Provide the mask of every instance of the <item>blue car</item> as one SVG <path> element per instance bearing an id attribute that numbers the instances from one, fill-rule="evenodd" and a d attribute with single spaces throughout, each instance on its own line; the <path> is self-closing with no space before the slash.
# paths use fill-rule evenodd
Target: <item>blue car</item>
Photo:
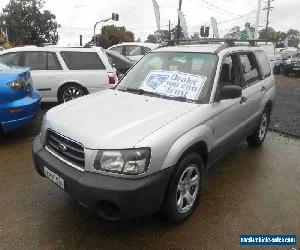
<path id="1" fill-rule="evenodd" d="M 31 122 L 38 110 L 40 104 L 41 98 L 40 94 L 32 88 L 32 80 L 29 68 L 15 68 L 0 64 L 0 133 L 4 133 L 9 131 L 14 130 L 27 124 Z"/>

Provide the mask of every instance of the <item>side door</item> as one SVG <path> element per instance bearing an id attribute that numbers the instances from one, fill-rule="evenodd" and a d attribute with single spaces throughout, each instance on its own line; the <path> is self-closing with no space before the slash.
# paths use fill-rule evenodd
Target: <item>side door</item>
<path id="1" fill-rule="evenodd" d="M 44 101 L 57 101 L 57 96 L 56 89 L 61 77 L 63 71 L 61 66 L 58 60 L 55 52 L 39 51 L 27 51 L 22 53 L 21 65 L 26 67 L 30 67 L 33 81 L 33 85 L 41 94 Z"/>
<path id="2" fill-rule="evenodd" d="M 262 84 L 261 77 L 259 70 L 259 66 L 257 62 L 256 58 L 253 52 L 242 52 L 244 53 L 239 53 L 239 55 L 242 67 L 243 85 L 243 92 L 242 92 L 244 103 L 243 102 L 244 107 L 243 111 L 246 116 L 245 117 L 246 126 L 245 127 L 245 134 L 248 134 L 257 125 L 260 113 L 259 113 L 262 100 L 264 92 L 264 88 Z"/>
<path id="3" fill-rule="evenodd" d="M 242 99 L 240 98 L 224 100 L 219 100 L 221 88 L 227 85 L 233 85 L 242 87 L 242 78 L 241 71 L 238 54 L 234 53 L 235 54 L 229 54 L 224 57 L 222 62 L 216 94 L 215 99 L 213 106 L 213 124 L 214 138 L 212 160 L 213 162 L 218 160 L 221 157 L 235 145 L 240 142 L 243 135 L 243 123 L 245 116 L 243 113 L 243 106 Z"/>
<path id="4" fill-rule="evenodd" d="M 64 80 L 72 81 L 77 83 L 88 89 L 89 93 L 92 93 L 109 87 L 108 82 L 108 73 L 105 65 L 96 51 L 61 51 L 61 55 L 68 69 L 65 73 Z"/>

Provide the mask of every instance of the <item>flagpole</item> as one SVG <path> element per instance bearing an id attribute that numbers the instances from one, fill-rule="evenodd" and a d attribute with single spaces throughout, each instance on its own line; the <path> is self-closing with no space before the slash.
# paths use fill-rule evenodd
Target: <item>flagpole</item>
<path id="1" fill-rule="evenodd" d="M 258 0 L 258 3 L 256 17 L 255 28 L 255 32 L 254 39 L 257 39 L 258 37 L 258 31 L 259 21 L 261 8 L 262 0 Z"/>
<path id="2" fill-rule="evenodd" d="M 180 39 L 180 19 L 178 16 L 178 20 L 177 33 L 177 39 Z M 179 10 L 181 10 L 182 6 L 182 0 L 179 0 Z"/>

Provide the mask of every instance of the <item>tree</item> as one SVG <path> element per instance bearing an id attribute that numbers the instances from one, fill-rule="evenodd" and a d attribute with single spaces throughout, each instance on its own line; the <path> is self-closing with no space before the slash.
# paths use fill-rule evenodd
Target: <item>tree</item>
<path id="1" fill-rule="evenodd" d="M 259 31 L 259 39 L 263 39 L 274 43 L 276 47 L 284 47 L 283 42 L 286 37 L 286 33 L 284 32 L 279 31 L 275 31 L 273 28 L 269 27 L 266 29 L 262 29 L 264 30 Z"/>
<path id="2" fill-rule="evenodd" d="M 56 21 L 56 16 L 47 10 L 42 11 L 41 9 L 44 4 L 44 0 L 10 0 L 10 1 L 3 10 L 3 14 L 0 17 L 0 21 L 6 25 L 8 32 L 8 36 L 11 42 L 12 42 L 16 45 L 40 45 L 46 43 L 56 44 L 58 40 L 58 35 L 57 30 L 60 26 Z"/>
<path id="3" fill-rule="evenodd" d="M 103 26 L 101 30 L 101 33 L 96 35 L 96 46 L 99 46 L 106 49 L 107 48 L 114 45 L 124 42 L 133 42 L 135 37 L 133 32 L 129 31 L 127 31 L 125 27 L 117 27 L 114 25 L 106 25 L 108 26 Z M 92 45 L 92 41 L 88 43 Z"/>
<path id="4" fill-rule="evenodd" d="M 297 49 L 300 41 L 300 32 L 298 30 L 290 29 L 286 33 L 289 38 L 289 46 L 292 47 L 297 47 Z"/>
<path id="5" fill-rule="evenodd" d="M 236 26 L 231 29 L 230 30 L 224 37 L 224 38 L 231 39 L 240 39 L 240 31 L 241 31 L 239 26 Z"/>
<path id="6" fill-rule="evenodd" d="M 149 34 L 145 42 L 150 43 L 156 43 L 156 38 L 154 34 Z"/>

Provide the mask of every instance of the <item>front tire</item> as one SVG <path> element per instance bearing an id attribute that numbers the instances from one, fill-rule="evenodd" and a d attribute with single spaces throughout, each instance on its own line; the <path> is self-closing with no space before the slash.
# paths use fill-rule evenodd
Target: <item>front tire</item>
<path id="1" fill-rule="evenodd" d="M 58 96 L 58 101 L 60 104 L 66 102 L 73 100 L 82 96 L 86 95 L 87 93 L 86 89 L 81 86 L 82 85 L 70 83 L 63 86 L 59 89 Z"/>
<path id="2" fill-rule="evenodd" d="M 169 185 L 165 199 L 162 208 L 162 213 L 167 220 L 171 222 L 178 223 L 182 222 L 188 218 L 191 215 L 195 208 L 201 192 L 204 179 L 204 166 L 201 158 L 198 154 L 194 153 L 190 153 L 183 158 L 178 164 Z"/>
<path id="3" fill-rule="evenodd" d="M 247 142 L 252 146 L 258 146 L 262 145 L 265 139 L 269 124 L 270 118 L 270 112 L 269 110 L 265 108 L 262 114 L 261 118 L 257 127 L 252 135 L 246 138 Z"/>

